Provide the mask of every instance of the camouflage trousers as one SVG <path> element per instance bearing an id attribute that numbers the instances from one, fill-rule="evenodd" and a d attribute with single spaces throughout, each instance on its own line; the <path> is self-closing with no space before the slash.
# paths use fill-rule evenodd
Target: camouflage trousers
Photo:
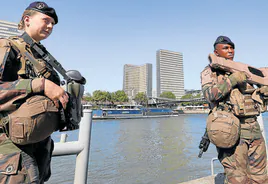
<path id="1" fill-rule="evenodd" d="M 23 183 L 24 184 L 42 184 L 49 179 L 51 173 L 50 169 L 51 157 L 54 146 L 53 140 L 49 137 L 44 140 L 34 144 L 22 145 L 15 145 L 3 132 L 0 136 L 0 184 L 19 184 Z"/>
<path id="2" fill-rule="evenodd" d="M 265 143 L 263 136 L 261 139 L 251 140 L 244 139 L 240 139 L 239 143 L 233 148 L 229 149 L 224 149 L 218 148 L 218 157 L 220 161 L 224 168 L 225 174 L 225 184 L 263 184 L 268 183 L 267 170 L 266 171 L 267 159 Z"/>

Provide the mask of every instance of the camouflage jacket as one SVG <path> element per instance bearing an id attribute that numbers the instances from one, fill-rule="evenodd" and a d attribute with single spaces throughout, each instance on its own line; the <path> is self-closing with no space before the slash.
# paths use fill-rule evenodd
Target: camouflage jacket
<path id="1" fill-rule="evenodd" d="M 18 48 L 12 43 L 10 39 L 5 39 L 1 38 L 0 41 L 0 112 L 5 111 L 12 111 L 16 109 L 30 96 L 34 94 L 43 94 L 44 90 L 44 78 L 40 77 L 38 78 L 34 73 L 33 69 L 30 66 L 32 65 L 27 65 L 27 60 L 23 57 Z M 59 85 L 60 79 L 57 73 L 49 66 L 48 66 L 53 74 L 49 77 L 45 77 Z M 46 64 L 42 59 L 38 58 L 38 54 L 33 53 L 30 49 L 28 49 L 29 53 L 36 59 L 44 65 Z M 23 42 L 23 39 L 18 37 L 13 37 L 19 42 Z"/>
<path id="2" fill-rule="evenodd" d="M 228 96 L 232 89 L 232 85 L 230 79 L 229 79 L 227 74 L 219 71 L 216 72 L 211 70 L 213 69 L 209 66 L 207 66 L 201 73 L 201 78 L 202 90 L 204 97 L 210 104 L 211 109 L 221 101 Z"/>

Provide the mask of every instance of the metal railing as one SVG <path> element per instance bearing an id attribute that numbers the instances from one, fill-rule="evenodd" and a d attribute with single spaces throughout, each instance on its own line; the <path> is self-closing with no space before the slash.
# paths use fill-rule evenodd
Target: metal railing
<path id="1" fill-rule="evenodd" d="M 83 114 L 83 116 L 80 123 L 78 141 L 66 142 L 67 134 L 62 134 L 61 136 L 61 140 L 59 143 L 55 143 L 55 147 L 53 152 L 53 156 L 77 155 L 76 159 L 76 163 L 74 181 L 75 184 L 87 184 L 88 166 L 89 157 L 90 145 L 91 134 L 92 120 L 92 110 L 88 109 L 84 109 Z"/>

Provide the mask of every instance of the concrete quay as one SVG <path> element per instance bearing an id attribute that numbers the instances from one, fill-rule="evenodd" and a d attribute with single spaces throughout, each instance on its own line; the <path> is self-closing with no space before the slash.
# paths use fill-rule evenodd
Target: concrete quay
<path id="1" fill-rule="evenodd" d="M 223 184 L 224 182 L 224 174 L 222 173 L 220 173 L 216 175 L 213 175 L 197 179 L 181 183 L 179 184 Z"/>
<path id="2" fill-rule="evenodd" d="M 198 110 L 200 109 L 194 110 L 187 110 L 183 109 L 185 110 L 173 110 L 178 114 L 208 114 L 210 110 L 208 109 L 204 109 Z"/>

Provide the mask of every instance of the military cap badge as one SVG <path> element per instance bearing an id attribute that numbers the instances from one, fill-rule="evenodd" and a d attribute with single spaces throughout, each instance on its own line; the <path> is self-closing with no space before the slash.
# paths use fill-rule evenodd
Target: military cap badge
<path id="1" fill-rule="evenodd" d="M 218 42 L 222 42 L 224 39 L 225 38 L 221 37 L 218 39 Z"/>
<path id="2" fill-rule="evenodd" d="M 45 6 L 46 5 L 42 2 L 38 2 L 40 3 L 37 3 L 36 8 L 39 9 L 43 9 Z"/>

